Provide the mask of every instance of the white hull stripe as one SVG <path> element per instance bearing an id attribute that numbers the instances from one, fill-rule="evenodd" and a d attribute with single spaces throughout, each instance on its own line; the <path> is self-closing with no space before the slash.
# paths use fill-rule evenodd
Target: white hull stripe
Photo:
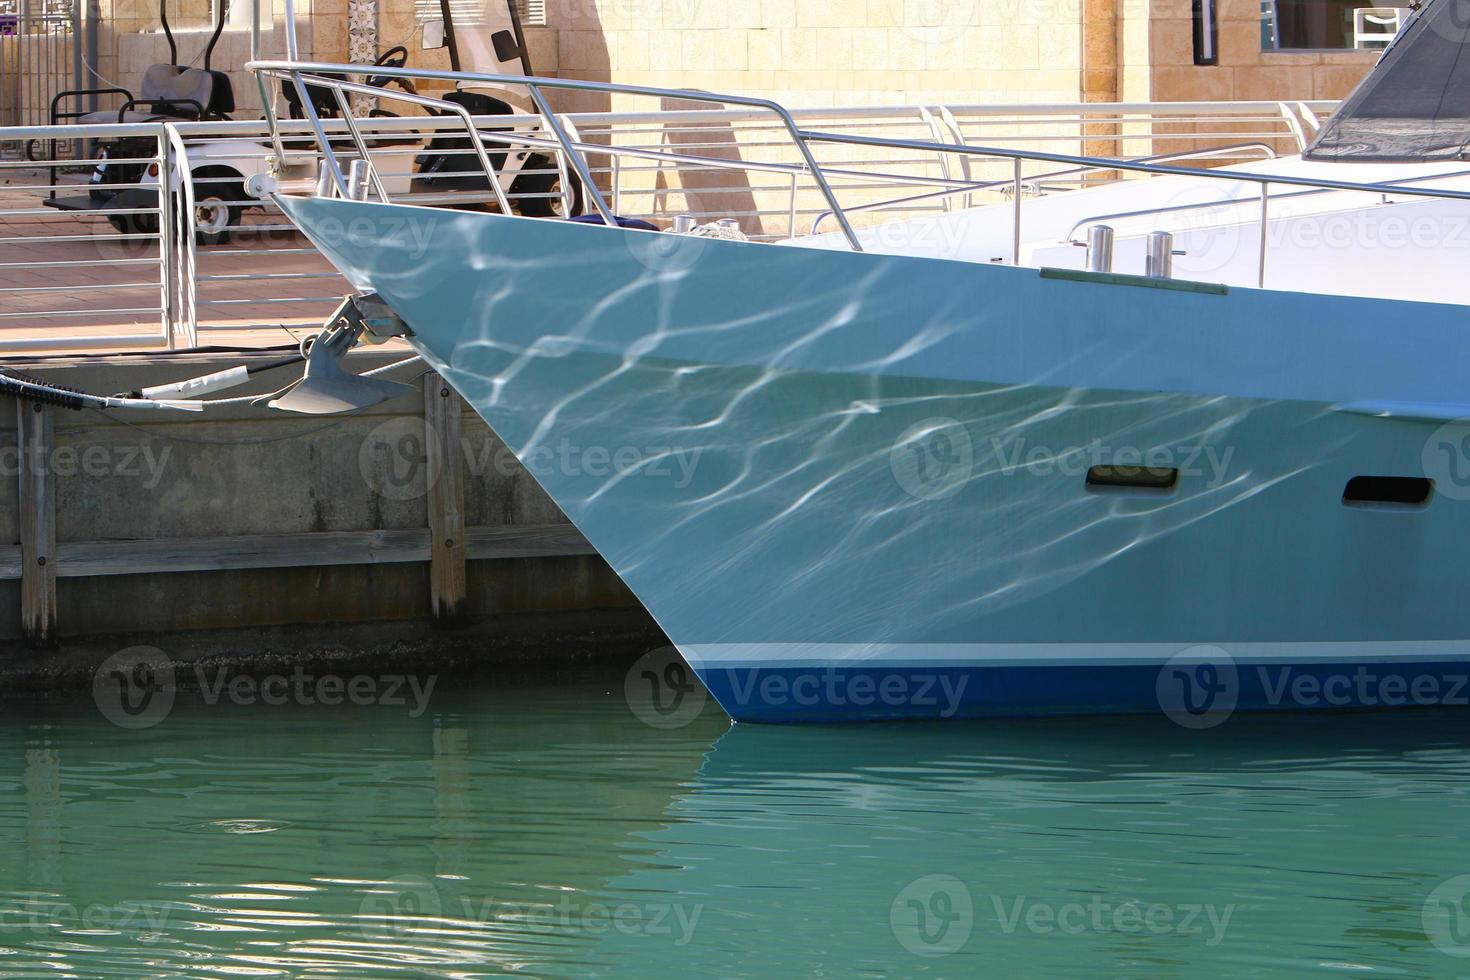
<path id="1" fill-rule="evenodd" d="M 681 652 L 695 668 L 810 666 L 851 667 L 881 665 L 1015 666 L 1160 665 L 1176 657 L 1202 662 L 1227 661 L 1243 664 L 1463 661 L 1470 662 L 1470 640 L 1257 642 L 1105 644 L 1101 643 L 981 643 L 969 644 L 757 643 L 677 644 Z"/>

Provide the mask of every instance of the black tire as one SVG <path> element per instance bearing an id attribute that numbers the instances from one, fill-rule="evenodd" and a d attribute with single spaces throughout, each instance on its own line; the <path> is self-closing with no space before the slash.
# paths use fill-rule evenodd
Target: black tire
<path id="1" fill-rule="evenodd" d="M 534 155 L 526 159 L 524 170 L 548 170 L 554 172 L 544 173 L 522 173 L 513 180 L 509 191 L 511 195 L 524 194 L 559 195 L 561 184 L 555 161 L 542 155 Z M 572 209 L 570 214 L 562 214 L 560 197 L 535 197 L 518 200 L 513 203 L 522 217 L 572 217 L 584 213 L 585 204 L 582 183 L 576 174 L 569 171 L 568 176 L 571 183 Z"/>

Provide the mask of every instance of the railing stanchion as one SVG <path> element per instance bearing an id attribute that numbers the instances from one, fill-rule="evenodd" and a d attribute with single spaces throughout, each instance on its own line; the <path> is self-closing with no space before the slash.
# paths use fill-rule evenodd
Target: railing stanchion
<path id="1" fill-rule="evenodd" d="M 1268 218 L 1269 182 L 1261 182 L 1260 187 L 1260 226 L 1258 266 L 1258 287 L 1264 288 L 1266 272 L 1268 237 Z"/>
<path id="2" fill-rule="evenodd" d="M 1014 166 L 1012 190 L 1013 200 L 1013 212 L 1012 216 L 1013 224 L 1012 244 L 1013 248 L 1012 264 L 1020 267 L 1022 234 L 1021 222 L 1022 214 L 1022 159 L 1018 157 L 1014 161 Z"/>
<path id="3" fill-rule="evenodd" d="M 172 154 L 173 147 L 166 128 L 160 126 L 157 135 L 155 161 L 158 167 L 158 188 L 157 192 L 161 306 L 160 317 L 163 341 L 170 350 L 175 347 L 176 310 L 175 306 L 177 275 L 173 250 L 175 242 L 172 183 L 173 165 Z M 184 171 L 185 161 L 181 159 L 179 165 L 181 183 L 188 179 Z"/>
<path id="4" fill-rule="evenodd" d="M 614 213 L 608 204 L 601 190 L 597 187 L 584 157 L 575 150 L 567 133 L 537 85 L 526 82 L 526 87 L 549 129 L 561 145 L 563 151 L 576 170 L 584 186 L 584 193 L 588 195 L 607 226 L 614 228 L 617 224 Z"/>

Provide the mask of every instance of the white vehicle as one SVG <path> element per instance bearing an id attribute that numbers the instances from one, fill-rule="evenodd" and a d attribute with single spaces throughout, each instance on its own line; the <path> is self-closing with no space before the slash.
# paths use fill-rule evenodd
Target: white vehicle
<path id="1" fill-rule="evenodd" d="M 227 120 L 235 105 L 230 77 L 210 68 L 210 58 L 224 25 L 223 5 L 201 69 L 179 65 L 175 42 L 162 4 L 160 17 L 174 63 L 154 65 L 146 72 L 139 96 L 117 88 L 63 92 L 53 101 L 52 123 L 77 121 L 112 122 Z M 200 245 L 226 242 L 248 208 L 265 206 L 264 192 L 284 182 L 273 169 L 274 151 L 269 143 L 226 136 L 190 139 L 186 160 L 194 201 L 192 221 Z M 426 204 L 482 204 L 494 199 L 486 173 L 464 137 L 433 138 L 419 155 L 405 151 L 423 142 L 417 133 L 375 135 L 368 138 L 373 157 L 373 167 L 391 195 L 424 194 Z M 43 203 L 57 209 L 105 213 L 118 232 L 137 235 L 157 234 L 158 170 L 152 138 L 124 138 L 103 143 L 85 195 L 49 198 Z M 425 49 L 447 46 L 454 71 L 474 70 L 513 75 L 532 74 L 522 32 L 512 0 L 487 0 L 478 10 L 456 3 L 460 24 L 449 0 L 441 0 L 442 20 L 425 25 Z M 573 176 L 565 193 L 560 170 L 552 157 L 520 147 L 489 155 L 498 184 L 523 216 L 575 215 L 582 212 L 582 189 Z M 455 91 L 447 97 L 477 117 L 515 113 L 503 90 L 480 88 Z M 68 100 L 107 94 L 127 96 L 121 109 L 87 113 L 62 109 Z M 340 105 L 328 89 L 306 86 L 312 109 L 319 118 L 339 118 Z M 410 52 L 400 44 L 381 54 L 373 64 L 388 68 L 404 68 Z M 299 118 L 306 114 L 294 85 L 281 87 L 287 115 Z M 396 82 L 412 95 L 412 80 L 367 75 L 365 84 L 380 89 Z M 177 193 L 183 181 L 177 171 L 170 175 L 169 188 Z M 373 117 L 390 117 L 396 113 L 374 109 Z"/>

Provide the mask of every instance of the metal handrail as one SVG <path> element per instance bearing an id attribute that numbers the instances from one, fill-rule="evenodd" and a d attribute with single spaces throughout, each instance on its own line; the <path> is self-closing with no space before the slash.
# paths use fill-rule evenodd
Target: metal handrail
<path id="1" fill-rule="evenodd" d="M 1070 228 L 1067 237 L 1072 238 L 1083 228 L 1097 222 L 1198 210 L 1250 203 L 1244 198 L 1223 198 L 1216 200 L 1093 215 L 1077 220 Z M 1389 182 L 1381 186 L 1400 187 L 1405 184 L 1430 180 L 1470 177 L 1470 169 L 1417 176 Z M 1271 199 L 1275 201 L 1291 200 L 1320 194 L 1335 193 L 1335 188 L 1315 188 L 1274 195 Z"/>
<path id="2" fill-rule="evenodd" d="M 848 212 L 862 212 L 885 209 L 897 205 L 950 196 L 961 193 L 969 194 L 978 191 L 992 190 L 1011 185 L 1012 178 L 979 182 L 971 182 L 966 185 L 917 195 L 849 207 Z M 1259 142 L 1253 142 L 1213 148 L 1150 156 L 1142 159 L 1154 162 L 1171 159 L 1210 158 L 1231 156 L 1244 150 L 1262 150 L 1264 159 L 1275 159 L 1277 155 L 1269 145 Z M 1105 171 L 1104 167 L 1078 167 L 1032 175 L 1026 180 L 1035 183 L 1051 178 Z M 830 216 L 832 212 L 821 212 L 813 220 L 810 234 L 816 235 L 821 222 Z M 1096 219 L 1087 219 L 1077 224 L 1084 224 Z"/>
<path id="3" fill-rule="evenodd" d="M 383 178 L 389 177 L 390 158 L 401 159 L 422 150 L 403 146 L 376 147 L 376 138 L 394 134 L 413 134 L 415 139 L 446 131 L 470 133 L 461 150 L 445 151 L 464 154 L 465 170 L 477 174 L 483 169 L 470 162 L 490 146 L 534 147 L 555 155 L 556 171 L 561 172 L 563 201 L 570 195 L 566 171 L 577 171 L 588 188 L 589 204 L 608 203 L 606 190 L 585 177 L 612 181 L 611 202 L 616 207 L 618 193 L 640 200 L 646 194 L 685 193 L 684 210 L 711 216 L 768 217 L 778 224 L 754 231 L 751 237 L 767 239 L 797 233 L 798 214 L 804 217 L 835 203 L 834 184 L 845 197 L 861 193 L 862 199 L 840 206 L 840 217 L 913 203 L 915 212 L 940 210 L 924 203 L 1009 185 L 1013 195 L 1012 208 L 1019 214 L 1023 195 L 1014 193 L 1018 182 L 1025 190 L 1039 177 L 1021 175 L 1018 161 L 1012 177 L 1001 180 L 970 178 L 966 165 L 944 177 L 936 162 L 956 160 L 953 146 L 964 146 L 967 152 L 1000 159 L 1008 154 L 965 144 L 965 130 L 1005 143 L 1034 146 L 1043 140 L 1069 147 L 1084 136 L 1070 135 L 1074 128 L 1080 134 L 1099 129 L 1095 138 L 1110 140 L 1122 150 L 1129 140 L 1155 140 L 1154 147 L 1166 146 L 1177 134 L 1156 132 L 1148 123 L 1185 121 L 1207 127 L 1213 119 L 1230 124 L 1237 132 L 1190 133 L 1189 138 L 1273 139 L 1301 144 L 1297 130 L 1283 114 L 1283 103 L 1062 103 L 1030 106 L 983 104 L 927 107 L 941 124 L 934 141 L 893 139 L 887 133 L 925 133 L 920 105 L 775 110 L 770 100 L 729 97 L 669 89 L 538 79 L 548 93 L 554 89 L 600 90 L 704 101 L 711 104 L 705 108 L 623 112 L 552 113 L 543 97 L 537 111 L 488 116 L 470 116 L 462 107 L 427 96 L 406 101 L 449 111 L 449 116 L 406 116 L 394 118 L 282 119 L 195 122 L 113 123 L 69 123 L 56 126 L 8 127 L 0 131 L 6 139 L 88 140 L 146 136 L 157 145 L 157 156 L 143 154 L 139 160 L 113 159 L 114 164 L 159 162 L 161 174 L 180 171 L 187 179 L 167 182 L 174 192 L 163 196 L 157 208 L 117 209 L 107 212 L 118 216 L 156 214 L 162 227 L 156 239 L 150 232 L 158 257 L 118 260 L 119 264 L 140 267 L 159 265 L 163 278 L 159 306 L 135 309 L 133 303 L 117 304 L 129 308 L 94 312 L 125 314 L 151 313 L 163 323 L 151 336 L 80 336 L 58 330 L 52 339 L 0 337 L 0 349 L 40 346 L 142 346 L 195 344 L 201 331 L 235 328 L 237 319 L 264 316 L 269 323 L 276 314 L 255 312 L 233 313 L 234 309 L 250 310 L 262 303 L 316 303 L 327 299 L 314 294 L 331 290 L 305 290 L 304 294 L 268 293 L 247 298 L 221 298 L 221 292 L 237 279 L 258 278 L 262 280 L 328 278 L 333 272 L 261 272 L 239 277 L 210 269 L 211 261 L 226 261 L 237 253 L 228 248 L 196 249 L 193 228 L 196 220 L 194 194 L 203 188 L 187 178 L 197 142 L 233 140 L 241 157 L 257 157 L 262 164 L 273 159 L 314 166 L 319 159 L 329 171 L 339 152 L 363 153 L 370 166 L 381 166 Z M 678 171 L 747 171 L 768 174 L 766 179 L 743 181 L 712 179 L 695 188 L 698 194 L 755 193 L 757 201 L 724 211 L 722 197 L 695 203 L 687 186 L 681 191 L 646 186 L 648 172 L 668 166 Z M 884 151 L 842 153 L 840 162 L 817 165 L 810 144 L 850 130 L 875 136 L 871 143 Z M 467 76 L 455 73 L 372 68 L 372 74 L 393 74 L 525 87 L 526 80 L 518 76 Z M 398 91 L 369 87 L 348 78 L 310 78 L 310 84 L 337 87 L 339 92 L 361 93 L 389 99 L 402 99 Z M 72 235 L 63 229 L 46 240 L 60 242 L 125 240 L 127 236 Z M 413 203 L 445 203 L 466 198 L 410 190 Z M 1063 174 L 1094 169 L 1129 170 L 1120 161 L 1097 157 L 1094 165 L 1063 170 Z M 1313 129 L 1315 107 L 1327 103 L 1293 104 L 1298 121 Z M 504 197 L 515 203 L 524 194 L 503 194 L 503 182 L 491 180 L 502 210 L 508 210 Z M 263 232 L 289 230 L 290 223 L 278 220 L 248 225 Z M 806 196 L 813 182 L 822 193 L 825 205 L 813 194 L 798 204 L 798 183 Z M 52 209 L 26 211 L 10 208 L 6 215 L 56 215 Z M 868 204 L 873 195 L 897 191 L 899 198 Z M 1199 156 L 1227 155 L 1231 151 L 1223 146 L 1195 153 Z M 291 245 L 280 253 L 311 254 L 312 247 Z M 1064 122 L 1067 135 L 1035 130 L 1037 126 L 1055 127 Z M 34 165 L 24 162 L 0 161 L 0 171 Z M 642 216 L 650 206 L 658 211 L 658 199 L 651 204 L 633 204 L 634 212 Z M 1048 155 L 1025 149 L 1016 154 L 1027 159 L 1043 159 Z M 713 127 L 725 134 L 712 141 L 698 134 Z M 370 70 L 365 66 L 326 66 L 359 74 Z M 633 179 L 633 186 L 618 187 L 619 173 Z M 231 205 L 261 203 L 252 198 L 225 202 Z M 764 158 L 754 162 L 741 161 L 740 156 L 753 154 Z M 736 146 L 740 152 L 727 155 L 717 148 Z M 228 181 L 231 177 L 199 178 L 206 187 L 211 180 Z M 306 80 L 305 63 L 292 62 L 302 76 Z M 67 263 L 11 263 L 16 267 Z M 38 315 L 20 312 L 3 315 L 9 318 Z M 976 156 L 958 156 L 962 164 L 969 164 Z M 902 197 L 904 185 L 919 193 Z M 206 310 L 220 311 L 222 317 L 204 316 Z M 543 173 L 549 168 L 543 167 L 518 172 Z M 890 153 L 892 147 L 914 151 L 910 153 Z M 86 165 L 88 161 L 72 160 L 66 166 Z M 513 132 L 479 132 L 510 127 Z M 71 287 L 38 287 L 61 292 Z M 489 200 L 492 193 L 486 189 L 482 199 Z M 405 175 L 393 170 L 394 181 Z M 780 195 L 777 201 L 767 200 L 770 194 Z M 298 176 L 304 171 L 297 167 L 291 173 Z M 402 192 L 389 185 L 395 197 Z M 85 186 L 67 183 L 65 188 Z"/>

